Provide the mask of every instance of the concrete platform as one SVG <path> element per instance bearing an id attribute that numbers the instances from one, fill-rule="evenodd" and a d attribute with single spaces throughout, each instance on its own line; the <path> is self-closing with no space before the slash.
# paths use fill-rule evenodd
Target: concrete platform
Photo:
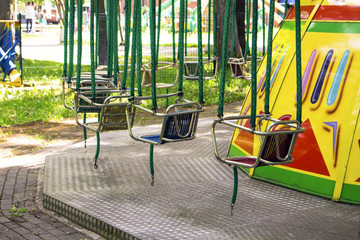
<path id="1" fill-rule="evenodd" d="M 233 216 L 229 215 L 233 181 L 232 168 L 217 161 L 213 154 L 210 132 L 211 119 L 201 119 L 198 128 L 197 138 L 192 141 L 154 146 L 155 186 L 150 185 L 150 176 L 148 163 L 149 145 L 132 140 L 126 131 L 101 133 L 101 150 L 97 171 L 93 167 L 93 157 L 96 145 L 96 139 L 91 139 L 86 149 L 80 144 L 73 145 L 56 154 L 46 158 L 44 186 L 44 207 L 63 215 L 75 222 L 109 239 L 322 239 L 359 239 L 360 229 L 360 207 L 334 202 L 314 196 L 248 178 L 245 174 L 240 173 L 238 196 Z M 225 152 L 232 133 L 231 129 L 220 129 L 218 134 L 221 150 Z M 151 132 L 159 126 L 136 128 L 136 132 Z"/>

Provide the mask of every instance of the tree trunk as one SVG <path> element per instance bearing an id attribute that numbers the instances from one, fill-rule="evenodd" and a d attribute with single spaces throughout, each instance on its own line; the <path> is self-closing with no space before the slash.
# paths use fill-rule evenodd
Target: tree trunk
<path id="1" fill-rule="evenodd" d="M 238 35 L 239 43 L 242 50 L 242 56 L 244 55 L 246 44 L 246 40 L 245 33 L 246 35 L 245 26 L 245 6 L 246 0 L 237 0 L 236 11 L 236 18 Z"/>
<path id="2" fill-rule="evenodd" d="M 232 27 L 232 1 L 230 0 L 216 0 L 217 23 L 217 41 L 216 45 L 217 49 L 217 54 L 219 62 L 221 62 L 222 58 L 222 49 L 223 37 L 224 27 L 225 9 L 226 1 L 230 1 L 231 7 L 230 15 L 229 20 L 228 40 L 227 55 L 229 58 L 230 53 L 232 33 L 231 31 Z M 235 25 L 235 33 L 234 31 L 235 39 L 234 45 L 235 47 L 235 56 L 241 56 L 240 49 L 239 39 L 238 34 L 238 29 Z M 219 66 L 222 64 L 218 64 Z"/>
<path id="3" fill-rule="evenodd" d="M 99 64 L 102 65 L 107 65 L 107 44 L 106 21 L 105 4 L 105 0 L 100 0 L 99 13 L 99 50 L 98 48 Z"/>
<path id="4" fill-rule="evenodd" d="M 118 6 L 118 10 L 119 26 L 120 36 L 121 44 L 124 44 L 125 40 L 124 42 L 124 38 L 122 28 L 121 16 L 122 12 L 121 14 L 122 10 L 121 12 L 122 7 L 121 5 L 121 1 L 119 1 Z"/>
<path id="5" fill-rule="evenodd" d="M 10 4 L 11 0 L 1 0 L 0 16 L 0 20 L 10 20 L 11 13 L 11 9 Z M 13 18 L 16 19 L 16 17 Z"/>

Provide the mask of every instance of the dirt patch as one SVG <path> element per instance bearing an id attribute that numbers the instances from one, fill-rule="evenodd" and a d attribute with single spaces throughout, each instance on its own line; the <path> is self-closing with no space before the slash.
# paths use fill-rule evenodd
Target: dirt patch
<path id="1" fill-rule="evenodd" d="M 0 158 L 11 157 L 33 153 L 46 150 L 53 148 L 83 141 L 83 129 L 75 123 L 75 119 L 68 119 L 58 122 L 41 122 L 41 121 L 7 127 L 0 127 Z M 160 123 L 158 119 L 141 114 L 136 117 L 136 125 L 142 126 Z M 241 107 L 241 102 L 234 102 L 225 105 L 225 115 L 232 114 L 238 114 Z M 216 118 L 217 114 L 217 106 L 206 106 L 206 110 L 200 116 L 201 118 L 210 117 Z M 87 132 L 88 138 L 94 137 L 96 132 L 89 130 Z"/>

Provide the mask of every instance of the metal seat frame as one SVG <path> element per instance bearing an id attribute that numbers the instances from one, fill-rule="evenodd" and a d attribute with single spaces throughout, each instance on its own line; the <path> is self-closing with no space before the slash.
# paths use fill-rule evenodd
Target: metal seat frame
<path id="1" fill-rule="evenodd" d="M 222 118 L 215 120 L 212 126 L 211 131 L 213 143 L 214 151 L 216 158 L 222 162 L 230 165 L 243 167 L 248 168 L 254 168 L 260 165 L 279 165 L 291 163 L 293 160 L 292 153 L 299 133 L 305 132 L 303 127 L 302 129 L 300 122 L 295 120 L 285 121 L 275 119 L 270 117 L 270 114 L 264 114 L 260 115 L 257 115 L 258 121 L 257 130 L 240 125 L 231 121 L 238 120 L 250 119 L 250 115 L 235 116 L 230 116 Z M 215 128 L 218 123 L 226 125 L 231 127 L 249 132 L 260 137 L 261 145 L 257 156 L 250 156 L 250 158 L 256 158 L 255 164 L 246 164 L 239 161 L 233 161 L 236 160 L 241 160 L 242 157 L 221 157 L 218 150 L 216 138 Z M 270 161 L 266 159 L 262 158 L 262 156 L 266 146 L 265 145 L 267 138 L 275 135 L 277 161 Z M 292 134 L 292 138 L 286 156 L 280 156 L 279 145 L 279 141 L 277 136 L 282 134 Z M 268 126 L 265 131 L 262 131 L 261 128 L 263 121 L 266 121 Z M 289 128 L 286 130 L 279 130 L 273 131 L 277 127 L 284 127 Z M 243 158 L 249 158 L 248 156 Z"/>
<path id="2" fill-rule="evenodd" d="M 157 145 L 165 143 L 169 143 L 190 140 L 195 138 L 196 131 L 200 112 L 204 111 L 204 108 L 197 103 L 186 100 L 182 98 L 178 98 L 176 103 L 169 106 L 165 111 L 165 113 L 158 113 L 143 107 L 138 104 L 134 101 L 127 106 L 126 117 L 127 115 L 128 126 L 130 126 L 131 118 L 131 109 L 133 108 L 141 110 L 152 115 L 163 119 L 162 127 L 161 128 L 158 141 L 152 141 L 145 138 L 153 135 L 135 136 L 132 131 L 132 127 L 127 127 L 131 138 L 135 140 L 150 144 Z M 169 117 L 173 117 L 175 121 L 175 125 L 177 134 L 180 137 L 176 139 L 172 139 L 164 137 L 165 133 L 166 122 Z M 190 126 L 188 132 L 184 135 L 180 133 L 180 126 L 177 117 L 185 114 L 192 114 Z M 178 111 L 178 109 L 183 107 L 194 108 L 193 110 Z M 164 97 L 164 95 L 161 96 Z"/>
<path id="3" fill-rule="evenodd" d="M 184 66 L 185 70 L 184 79 L 187 80 L 197 80 L 199 79 L 198 72 L 198 57 L 185 57 Z M 205 77 L 202 79 L 207 80 L 208 80 L 216 78 L 217 74 L 217 70 L 218 58 L 216 57 L 211 57 L 210 59 L 206 57 L 203 57 L 203 65 L 208 65 L 212 63 L 215 63 L 213 76 Z M 191 64 L 196 64 L 195 72 L 194 74 L 190 73 L 189 66 Z"/>
<path id="4" fill-rule="evenodd" d="M 142 78 L 141 85 L 144 87 L 151 87 L 151 80 L 149 81 L 151 78 L 150 73 L 151 75 L 151 63 L 147 63 L 149 64 L 142 64 L 142 70 L 141 68 L 142 74 Z M 164 88 L 166 89 L 174 87 L 177 84 L 179 75 L 179 71 L 177 70 L 176 78 L 175 79 L 173 83 L 156 83 L 156 88 L 159 89 Z M 179 68 L 177 63 L 175 62 L 158 62 L 158 64 L 165 65 L 160 67 L 158 66 L 155 71 L 159 71 L 170 68 Z"/>

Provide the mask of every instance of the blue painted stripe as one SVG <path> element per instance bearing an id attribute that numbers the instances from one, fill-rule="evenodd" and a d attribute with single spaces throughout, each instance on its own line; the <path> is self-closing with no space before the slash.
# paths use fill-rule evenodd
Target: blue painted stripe
<path id="1" fill-rule="evenodd" d="M 280 68 L 285 57 L 290 45 L 288 45 L 285 51 L 278 64 L 276 68 L 276 70 L 275 70 L 270 83 L 270 87 L 272 87 L 274 81 Z"/>
<path id="2" fill-rule="evenodd" d="M 330 106 L 334 104 L 337 98 L 342 79 L 344 74 L 346 65 L 348 61 L 350 54 L 350 50 L 348 50 L 344 52 L 336 73 L 330 90 L 328 96 L 327 101 L 327 105 Z"/>
<path id="3" fill-rule="evenodd" d="M 320 94 L 322 90 L 323 84 L 328 70 L 333 54 L 333 49 L 332 49 L 330 50 L 329 50 L 326 56 L 320 72 L 314 89 L 311 98 L 311 103 L 314 104 L 319 100 Z"/>

